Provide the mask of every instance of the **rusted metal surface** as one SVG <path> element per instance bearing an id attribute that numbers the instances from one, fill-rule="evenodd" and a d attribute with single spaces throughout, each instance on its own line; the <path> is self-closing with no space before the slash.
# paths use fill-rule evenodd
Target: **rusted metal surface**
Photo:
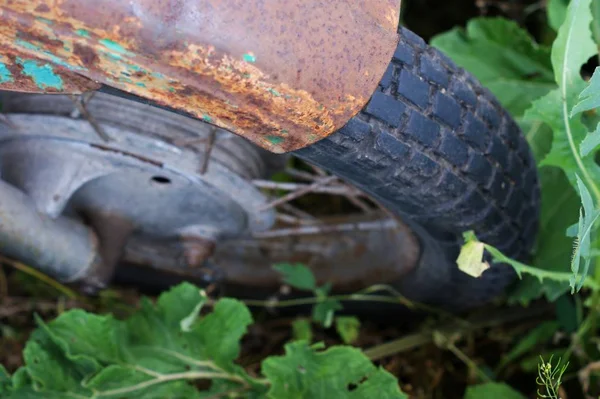
<path id="1" fill-rule="evenodd" d="M 340 220 L 332 219 L 324 223 L 321 233 L 297 236 L 290 235 L 282 237 L 263 239 L 236 239 L 220 241 L 211 260 L 224 275 L 221 281 L 224 286 L 235 288 L 236 292 L 244 291 L 253 292 L 265 290 L 270 294 L 276 292 L 281 283 L 281 275 L 272 268 L 273 263 L 301 263 L 308 266 L 313 272 L 319 285 L 331 283 L 336 291 L 355 292 L 375 284 L 387 283 L 392 284 L 401 280 L 418 266 L 421 248 L 419 242 L 408 226 L 398 222 L 394 228 L 386 228 L 387 222 L 382 222 L 382 228 L 366 231 L 355 230 L 332 234 L 327 230 L 327 223 L 336 223 Z M 187 261 L 179 264 L 173 261 L 183 249 L 177 246 L 164 245 L 148 247 L 139 242 L 129 246 L 124 260 L 130 264 L 151 267 L 181 276 L 194 277 L 197 269 L 187 267 Z M 371 222 L 379 220 L 382 215 L 344 217 L 345 222 Z"/>
<path id="2" fill-rule="evenodd" d="M 329 135 L 344 124 L 363 107 L 375 89 L 391 58 L 397 39 L 399 0 L 339 0 L 335 1 L 269 0 L 5 0 L 0 7 L 0 88 L 15 90 L 53 92 L 79 92 L 97 88 L 99 82 L 154 101 L 234 132 L 273 152 L 285 152 L 301 148 Z"/>

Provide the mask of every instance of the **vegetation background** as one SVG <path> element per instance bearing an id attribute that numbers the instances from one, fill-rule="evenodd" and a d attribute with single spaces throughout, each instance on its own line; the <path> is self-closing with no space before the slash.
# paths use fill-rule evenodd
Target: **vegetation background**
<path id="1" fill-rule="evenodd" d="M 301 265 L 277 264 L 283 283 L 308 292 L 309 312 L 290 316 L 282 302 L 251 303 L 213 297 L 186 283 L 164 294 L 158 301 L 143 298 L 132 288 L 114 286 L 94 299 L 86 298 L 20 264 L 5 259 L 0 270 L 0 365 L 0 397 L 87 398 L 194 398 L 198 397 L 351 398 L 556 398 L 600 398 L 600 271 L 594 267 L 600 249 L 597 232 L 600 203 L 600 168 L 598 164 L 600 87 L 599 56 L 600 30 L 600 0 L 540 0 L 536 1 L 468 0 L 403 0 L 402 23 L 429 41 L 482 81 L 518 120 L 538 159 L 543 192 L 542 219 L 535 255 L 527 264 L 514 262 L 468 233 L 459 267 L 470 273 L 480 273 L 482 249 L 516 269 L 522 279 L 495 303 L 459 317 L 419 307 L 420 317 L 403 316 L 392 325 L 343 314 L 340 298 L 329 296 L 330 287 L 317 287 L 310 272 Z M 396 293 L 380 300 L 404 303 Z M 346 299 L 361 300 L 367 293 L 363 292 Z M 253 305 L 252 315 L 246 305 Z"/>

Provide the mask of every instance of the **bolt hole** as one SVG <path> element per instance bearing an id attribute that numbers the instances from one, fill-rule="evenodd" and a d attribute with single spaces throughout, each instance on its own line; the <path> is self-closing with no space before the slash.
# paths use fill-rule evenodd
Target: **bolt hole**
<path id="1" fill-rule="evenodd" d="M 169 184 L 171 183 L 171 179 L 168 178 L 163 176 L 153 176 L 151 179 L 151 181 L 159 184 Z"/>

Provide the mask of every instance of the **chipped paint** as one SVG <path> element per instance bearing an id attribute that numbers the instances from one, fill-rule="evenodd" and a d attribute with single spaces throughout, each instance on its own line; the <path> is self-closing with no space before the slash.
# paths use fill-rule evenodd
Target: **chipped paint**
<path id="1" fill-rule="evenodd" d="M 0 83 L 12 82 L 13 78 L 11 73 L 7 66 L 4 63 L 0 62 Z"/>
<path id="2" fill-rule="evenodd" d="M 251 63 L 255 63 L 256 61 L 256 56 L 252 53 L 250 52 L 243 55 L 244 62 L 245 61 Z"/>
<path id="3" fill-rule="evenodd" d="M 277 136 L 268 135 L 267 137 L 266 135 L 266 140 L 273 144 L 277 145 L 282 143 L 285 139 L 283 137 Z"/>
<path id="4" fill-rule="evenodd" d="M 86 38 L 90 38 L 90 32 L 85 29 L 78 29 L 75 31 L 76 35 Z"/>
<path id="5" fill-rule="evenodd" d="M 24 60 L 20 58 L 17 58 L 17 63 L 23 67 L 23 74 L 32 78 L 37 86 L 41 89 L 53 88 L 59 90 L 63 90 L 63 82 L 60 76 L 55 73 L 52 66 L 48 63 L 44 64 L 33 60 Z"/>
<path id="6" fill-rule="evenodd" d="M 103 39 L 99 41 L 99 42 L 111 51 L 122 54 L 127 54 L 127 50 L 121 45 L 114 41 L 109 39 Z"/>

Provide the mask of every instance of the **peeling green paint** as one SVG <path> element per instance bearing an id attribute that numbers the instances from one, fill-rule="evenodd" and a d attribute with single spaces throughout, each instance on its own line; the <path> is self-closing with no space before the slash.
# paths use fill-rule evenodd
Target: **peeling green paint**
<path id="1" fill-rule="evenodd" d="M 30 60 L 24 60 L 19 57 L 17 59 L 17 63 L 23 67 L 23 74 L 32 78 L 35 84 L 41 89 L 53 88 L 59 90 L 63 90 L 63 81 L 61 77 L 55 73 L 51 65 L 49 64 L 42 65 L 36 61 Z"/>
<path id="2" fill-rule="evenodd" d="M 286 135 L 290 132 L 286 129 L 282 129 L 281 132 L 282 134 Z"/>
<path id="3" fill-rule="evenodd" d="M 14 81 L 13 80 L 12 75 L 10 71 L 5 64 L 0 62 L 0 83 L 5 83 Z"/>
<path id="4" fill-rule="evenodd" d="M 256 58 L 255 55 L 249 52 L 249 53 L 244 54 L 243 57 L 244 61 L 252 63 L 254 63 L 256 62 Z"/>
<path id="5" fill-rule="evenodd" d="M 41 17 L 37 17 L 38 20 L 48 25 L 52 25 L 55 23 L 51 20 L 46 18 Z"/>
<path id="6" fill-rule="evenodd" d="M 277 90 L 270 88 L 267 91 L 269 92 L 276 97 L 280 97 L 281 95 Z"/>
<path id="7" fill-rule="evenodd" d="M 121 45 L 109 39 L 103 39 L 99 41 L 99 42 L 107 48 L 112 51 L 117 52 L 115 53 L 126 54 L 127 50 Z"/>
<path id="8" fill-rule="evenodd" d="M 42 53 L 48 57 L 53 63 L 61 66 L 73 71 L 83 71 L 87 69 L 76 65 L 72 65 L 64 61 L 55 55 L 39 46 L 30 42 L 20 39 L 16 39 L 15 44 L 25 49 L 32 51 L 36 53 Z"/>
<path id="9" fill-rule="evenodd" d="M 105 51 L 100 50 L 100 54 L 101 54 L 106 57 L 110 58 L 113 60 L 117 61 L 121 61 L 122 59 L 121 55 Z"/>
<path id="10" fill-rule="evenodd" d="M 136 85 L 140 87 L 146 88 L 146 84 L 142 82 L 137 82 Z"/>
<path id="11" fill-rule="evenodd" d="M 74 32 L 81 37 L 90 38 L 90 32 L 84 29 L 79 29 Z"/>
<path id="12" fill-rule="evenodd" d="M 209 115 L 205 114 L 202 117 L 202 119 L 206 122 L 212 122 L 212 119 Z"/>
<path id="13" fill-rule="evenodd" d="M 175 88 L 171 87 L 169 88 L 169 92 L 174 93 L 176 92 Z"/>
<path id="14" fill-rule="evenodd" d="M 161 73 L 157 72 L 153 72 L 152 75 L 152 76 L 160 79 L 164 79 L 166 77 Z"/>
<path id="15" fill-rule="evenodd" d="M 40 47 L 33 44 L 29 42 L 25 41 L 21 39 L 16 39 L 15 42 L 16 45 L 32 51 L 39 52 L 41 52 L 42 51 Z"/>
<path id="16" fill-rule="evenodd" d="M 265 137 L 269 142 L 275 145 L 281 144 L 285 139 L 282 137 L 269 135 Z"/>

